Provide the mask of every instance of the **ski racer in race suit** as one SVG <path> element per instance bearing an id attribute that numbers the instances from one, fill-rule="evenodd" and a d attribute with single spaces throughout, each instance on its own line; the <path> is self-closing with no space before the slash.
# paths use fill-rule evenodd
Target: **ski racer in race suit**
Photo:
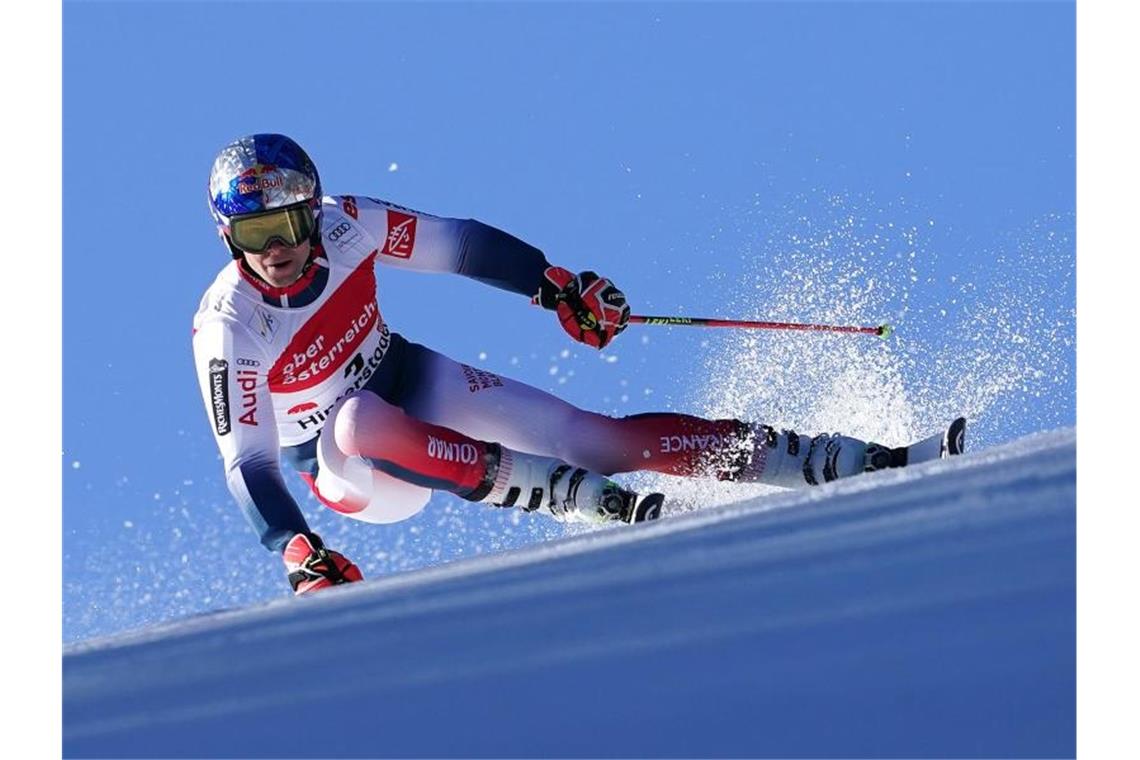
<path id="1" fill-rule="evenodd" d="M 206 292 L 194 320 L 193 349 L 202 395 L 223 460 L 227 485 L 266 548 L 282 553 L 294 592 L 300 593 L 361 579 L 360 569 L 313 534 L 283 481 L 278 461 L 288 461 L 326 507 L 366 522 L 392 522 L 416 514 L 438 488 L 470 501 L 543 512 L 560 520 L 637 522 L 659 516 L 660 494 L 642 497 L 609 480 L 608 474 L 638 470 L 766 483 L 788 487 L 820 483 L 868 470 L 868 443 L 839 435 L 808 436 L 736 419 L 709 420 L 678 413 L 649 413 L 617 418 L 586 411 L 523 383 L 453 360 L 390 330 L 377 303 L 376 265 L 465 276 L 524 297 L 553 311 L 572 339 L 602 349 L 624 330 L 630 312 L 624 294 L 607 278 L 552 265 L 540 249 L 477 220 L 438 217 L 361 195 L 322 195 L 317 169 L 299 145 L 283 135 L 257 134 L 226 145 L 215 161 L 209 183 L 210 205 L 221 236 L 233 258 Z"/>

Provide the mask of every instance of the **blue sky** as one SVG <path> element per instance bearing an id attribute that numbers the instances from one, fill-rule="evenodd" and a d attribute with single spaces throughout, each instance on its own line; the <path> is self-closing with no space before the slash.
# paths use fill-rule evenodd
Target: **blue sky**
<path id="1" fill-rule="evenodd" d="M 554 320 L 511 295 L 456 278 L 380 270 L 380 308 L 393 329 L 459 359 L 530 382 L 593 409 L 620 415 L 666 408 L 887 436 L 918 432 L 959 410 L 976 417 L 976 443 L 990 445 L 1075 421 L 1075 13 L 1073 3 L 378 4 L 374 3 L 65 3 L 63 28 L 63 399 L 64 637 L 85 637 L 188 613 L 281 596 L 287 589 L 277 560 L 261 549 L 229 499 L 192 370 L 189 323 L 201 294 L 228 259 L 210 224 L 204 183 L 215 151 L 239 134 L 274 130 L 297 138 L 319 165 L 326 192 L 372 195 L 436 214 L 480 219 L 522 237 L 568 269 L 592 268 L 616 281 L 638 312 L 896 324 L 896 341 L 632 327 L 601 356 L 566 339 Z M 314 524 L 376 575 L 563 535 L 555 526 L 439 498 L 417 519 L 389 528 L 352 524 L 304 502 Z"/>

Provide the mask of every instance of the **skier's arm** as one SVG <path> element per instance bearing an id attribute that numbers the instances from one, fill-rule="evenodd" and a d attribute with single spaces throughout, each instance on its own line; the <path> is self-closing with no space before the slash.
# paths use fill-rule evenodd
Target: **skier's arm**
<path id="1" fill-rule="evenodd" d="M 459 219 L 439 217 L 408 209 L 375 199 L 357 196 L 340 196 L 338 200 L 341 210 L 356 219 L 376 241 L 378 260 L 387 265 L 421 271 L 456 273 L 505 290 L 530 297 L 535 296 L 549 263 L 541 250 L 501 230 L 473 219 Z"/>
<path id="2" fill-rule="evenodd" d="M 530 298 L 547 309 L 556 311 L 561 325 L 573 339 L 596 348 L 603 348 L 625 329 L 630 313 L 625 296 L 610 280 L 588 271 L 576 275 L 565 269 L 550 265 L 542 251 L 507 233 L 472 219 L 462 220 L 432 216 L 374 199 L 340 196 L 337 200 L 342 212 L 356 220 L 375 241 L 379 260 L 388 265 L 423 271 L 454 272 Z M 330 241 L 334 231 L 324 233 Z"/>
<path id="3" fill-rule="evenodd" d="M 279 467 L 278 438 L 266 375 L 270 362 L 238 324 L 217 319 L 202 324 L 195 333 L 193 343 L 196 372 L 214 437 L 222 456 L 227 486 L 263 545 L 274 551 L 281 551 L 294 534 L 308 532 L 308 526 L 298 506 L 285 486 Z"/>

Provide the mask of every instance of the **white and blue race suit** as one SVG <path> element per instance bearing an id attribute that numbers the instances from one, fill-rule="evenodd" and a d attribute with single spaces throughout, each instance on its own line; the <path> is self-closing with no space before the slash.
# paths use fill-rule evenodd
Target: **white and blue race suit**
<path id="1" fill-rule="evenodd" d="M 287 460 L 328 508 L 367 522 L 390 522 L 421 509 L 432 489 L 444 489 L 472 501 L 483 500 L 489 472 L 482 457 L 451 457 L 452 443 L 436 441 L 433 433 L 463 435 L 476 450 L 486 444 L 552 458 L 604 474 L 642 470 L 687 476 L 707 476 L 710 453 L 743 450 L 738 476 L 764 477 L 771 447 L 755 445 L 752 425 L 735 419 L 711 420 L 673 412 L 647 413 L 617 418 L 584 410 L 529 385 L 458 362 L 390 331 L 377 304 L 375 263 L 428 272 L 452 272 L 528 297 L 537 295 L 549 264 L 541 250 L 479 221 L 436 217 L 367 197 L 324 197 L 320 239 L 300 280 L 286 288 L 272 288 L 237 261 L 224 268 L 202 300 L 194 320 L 194 355 L 202 396 L 222 456 L 228 487 L 267 548 L 279 551 L 294 534 L 308 530 L 305 518 L 283 483 L 278 461 Z M 380 443 L 389 456 L 368 456 L 372 471 L 356 481 L 332 436 L 319 442 L 320 433 L 343 400 L 357 393 L 374 395 L 403 414 L 382 428 L 358 431 L 373 445 Z M 798 455 L 789 442 L 789 462 Z"/>

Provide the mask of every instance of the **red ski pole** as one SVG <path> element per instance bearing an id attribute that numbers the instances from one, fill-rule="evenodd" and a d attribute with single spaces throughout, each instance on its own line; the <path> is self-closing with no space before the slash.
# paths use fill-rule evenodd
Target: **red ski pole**
<path id="1" fill-rule="evenodd" d="M 630 323 L 654 325 L 684 326 L 727 327 L 754 329 L 787 330 L 868 334 L 884 339 L 891 335 L 893 329 L 888 323 L 877 326 L 853 326 L 801 323 L 773 322 L 673 316 L 656 316 L 634 315 L 629 318 Z"/>

